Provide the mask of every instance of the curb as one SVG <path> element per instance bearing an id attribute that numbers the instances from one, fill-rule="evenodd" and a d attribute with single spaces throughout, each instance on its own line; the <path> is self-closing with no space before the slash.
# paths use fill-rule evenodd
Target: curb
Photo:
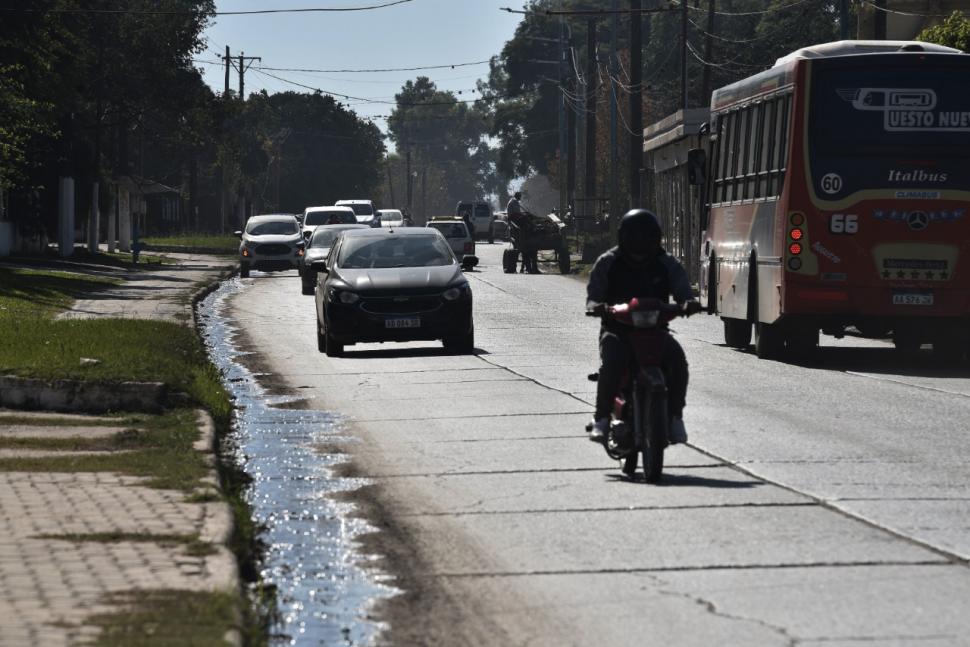
<path id="1" fill-rule="evenodd" d="M 158 382 L 126 382 L 118 383 L 96 382 L 63 379 L 50 381 L 41 379 L 12 376 L 0 376 L 0 406 L 18 409 L 33 409 L 66 412 L 81 412 L 98 413 L 121 410 L 139 410 L 156 413 L 162 410 L 168 397 L 166 384 Z"/>
<path id="2" fill-rule="evenodd" d="M 142 244 L 141 250 L 142 254 L 146 252 L 173 253 L 200 254 L 218 256 L 230 256 L 234 257 L 238 256 L 238 252 L 230 250 L 216 248 L 194 247 L 171 245 L 156 245 Z"/>

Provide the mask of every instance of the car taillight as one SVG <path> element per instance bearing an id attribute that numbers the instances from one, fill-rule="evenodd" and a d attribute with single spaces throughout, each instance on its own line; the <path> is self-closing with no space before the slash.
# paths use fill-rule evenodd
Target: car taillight
<path id="1" fill-rule="evenodd" d="M 464 253 L 469 254 L 473 253 L 474 247 L 474 246 L 472 242 L 466 242 L 464 245 Z"/>

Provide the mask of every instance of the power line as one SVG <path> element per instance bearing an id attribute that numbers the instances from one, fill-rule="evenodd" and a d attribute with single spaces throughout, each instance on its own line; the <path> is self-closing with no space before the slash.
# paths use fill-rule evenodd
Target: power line
<path id="1" fill-rule="evenodd" d="M 870 0 L 861 0 L 863 4 L 866 4 L 880 11 L 887 13 L 912 17 L 940 17 L 945 18 L 953 14 L 929 14 L 890 9 L 886 7 L 879 6 Z"/>
<path id="2" fill-rule="evenodd" d="M 299 87 L 319 93 L 359 102 L 363 104 L 377 104 L 390 105 L 402 107 L 419 107 L 430 106 L 451 105 L 475 103 L 484 99 L 453 100 L 447 101 L 435 101 L 411 103 L 401 103 L 396 101 L 365 98 L 326 90 L 294 81 L 263 71 L 259 68 L 252 68 L 253 72 Z M 505 95 L 501 96 L 492 97 L 493 99 L 508 98 L 514 95 Z"/>
<path id="3" fill-rule="evenodd" d="M 215 16 L 252 15 L 298 13 L 315 13 L 348 12 L 375 10 L 411 2 L 414 0 L 393 0 L 382 4 L 354 7 L 332 8 L 321 8 L 266 9 L 241 11 L 217 11 L 210 13 L 195 11 L 134 10 L 128 9 L 40 9 L 0 8 L 0 11 L 7 13 L 75 14 L 121 14 L 144 15 L 197 15 L 201 14 Z"/>
<path id="4" fill-rule="evenodd" d="M 282 68 L 264 67 L 260 69 L 273 71 L 296 72 L 331 73 L 363 73 L 386 72 L 415 71 L 437 69 L 444 69 L 478 65 L 490 63 L 490 60 L 484 60 L 471 62 L 428 66 L 397 68 L 363 69 L 319 69 L 297 68 Z"/>
<path id="5" fill-rule="evenodd" d="M 718 15 L 739 17 L 748 16 L 762 15 L 779 11 L 804 4 L 811 2 L 817 2 L 820 0 L 796 0 L 795 2 L 763 10 L 743 12 L 715 11 L 714 13 Z M 693 7 L 688 2 L 687 7 L 689 10 L 707 13 L 709 10 L 699 7 Z M 680 7 L 681 3 L 679 0 L 669 0 L 671 3 Z M 861 0 L 864 2 L 867 0 Z"/>

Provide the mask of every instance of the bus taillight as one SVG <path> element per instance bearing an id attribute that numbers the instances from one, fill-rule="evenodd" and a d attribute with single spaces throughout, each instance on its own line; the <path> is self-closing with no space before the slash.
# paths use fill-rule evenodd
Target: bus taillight
<path id="1" fill-rule="evenodd" d="M 802 253 L 802 246 L 799 242 L 794 242 L 789 245 L 789 253 L 796 256 Z"/>
<path id="2" fill-rule="evenodd" d="M 800 212 L 795 212 L 790 215 L 790 221 L 793 226 L 797 227 L 801 226 L 804 222 L 804 215 Z"/>
<path id="3" fill-rule="evenodd" d="M 790 232 L 790 238 L 794 241 L 800 241 L 803 237 L 803 233 L 802 229 L 797 228 L 793 228 Z"/>

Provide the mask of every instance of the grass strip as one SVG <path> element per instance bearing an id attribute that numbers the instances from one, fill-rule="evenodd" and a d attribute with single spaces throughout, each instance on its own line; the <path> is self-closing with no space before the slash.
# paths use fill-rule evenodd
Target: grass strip
<path id="1" fill-rule="evenodd" d="M 112 532 L 53 534 L 38 535 L 34 538 L 42 539 L 59 540 L 77 543 L 85 543 L 89 542 L 102 543 L 136 542 L 141 543 L 153 543 L 163 546 L 184 545 L 186 555 L 196 557 L 204 557 L 217 553 L 215 546 L 209 542 L 202 541 L 197 534 L 167 534 L 137 533 L 114 531 Z"/>
<path id="2" fill-rule="evenodd" d="M 74 300 L 119 283 L 118 279 L 59 271 L 0 267 L 0 321 L 25 318 L 50 317 L 70 307 Z"/>
<path id="3" fill-rule="evenodd" d="M 223 250 L 234 255 L 238 253 L 240 242 L 238 237 L 231 235 L 218 235 L 195 233 L 188 233 L 183 235 L 163 237 L 147 237 L 142 241 L 149 246 L 168 246 L 200 249 Z"/>
<path id="4" fill-rule="evenodd" d="M 178 410 L 158 416 L 144 416 L 140 423 L 142 430 L 125 431 L 105 439 L 3 439 L 2 446 L 53 449 L 87 449 L 91 447 L 127 451 L 115 454 L 42 457 L 0 458 L 0 471 L 59 472 L 113 472 L 147 478 L 146 487 L 191 491 L 204 486 L 202 479 L 208 475 L 210 467 L 204 454 L 194 450 L 193 443 L 200 437 L 195 410 Z"/>
<path id="5" fill-rule="evenodd" d="M 154 590 L 110 595 L 103 599 L 104 603 L 123 606 L 121 610 L 91 616 L 85 620 L 85 624 L 99 627 L 101 631 L 91 644 L 101 647 L 127 647 L 133 645 L 141 647 L 206 647 L 226 644 L 224 640 L 228 632 L 240 629 L 237 610 L 238 596 L 228 592 L 202 592 L 186 590 Z"/>
<path id="6" fill-rule="evenodd" d="M 97 419 L 87 420 L 80 418 L 40 417 L 27 415 L 13 414 L 1 414 L 0 419 L 0 426 L 12 425 L 34 427 L 110 427 L 115 426 L 122 427 L 131 425 L 131 419 L 118 414 L 100 414 Z"/>

